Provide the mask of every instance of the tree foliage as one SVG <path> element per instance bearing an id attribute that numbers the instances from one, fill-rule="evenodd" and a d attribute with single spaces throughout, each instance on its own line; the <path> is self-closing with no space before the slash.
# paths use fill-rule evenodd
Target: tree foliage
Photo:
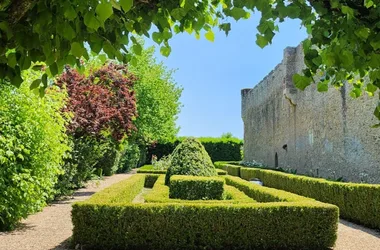
<path id="1" fill-rule="evenodd" d="M 60 111 L 64 106 L 65 94 L 53 88 L 49 88 L 44 99 L 30 91 L 28 86 L 24 84 L 18 89 L 9 84 L 1 84 L 0 89 L 0 230 L 12 229 L 20 219 L 43 208 L 47 200 L 52 198 L 55 192 L 53 188 L 58 176 L 62 171 L 63 157 L 69 149 L 65 129 L 66 120 L 61 115 Z M 24 74 L 29 83 L 30 77 Z"/>
<path id="2" fill-rule="evenodd" d="M 136 56 L 137 62 L 135 66 L 131 66 L 130 71 L 138 78 L 134 87 L 136 93 L 138 117 L 135 122 L 137 129 L 137 139 L 145 144 L 154 141 L 167 141 L 173 139 L 177 134 L 179 129 L 176 125 L 177 117 L 180 111 L 181 104 L 179 100 L 183 89 L 177 86 L 172 76 L 173 71 L 167 69 L 163 64 L 156 61 L 154 55 L 154 47 L 143 50 L 141 56 Z"/>
<path id="3" fill-rule="evenodd" d="M 91 0 L 87 1 L 75 0 L 2 0 L 0 4 L 0 79 L 9 78 L 14 85 L 18 86 L 22 82 L 21 71 L 30 67 L 31 62 L 44 61 L 48 66 L 46 76 L 40 80 L 45 84 L 47 75 L 55 75 L 62 70 L 64 64 L 80 64 L 78 59 L 82 57 L 89 58 L 88 53 L 84 46 L 85 42 L 89 44 L 92 51 L 98 53 L 102 50 L 111 58 L 136 63 L 136 59 L 129 51 L 127 43 L 135 54 L 141 55 L 142 47 L 134 36 L 144 35 L 152 39 L 161 46 L 160 52 L 167 57 L 171 51 L 169 41 L 174 34 L 183 32 L 194 33 L 198 38 L 202 33 L 209 40 L 214 41 L 213 27 L 218 27 L 228 33 L 231 29 L 231 19 L 238 20 L 249 17 L 256 9 L 261 13 L 261 19 L 258 26 L 257 43 L 261 48 L 269 45 L 278 29 L 277 22 L 283 22 L 286 18 L 299 19 L 309 32 L 311 38 L 304 42 L 306 68 L 303 75 L 296 75 L 294 79 L 298 88 L 303 89 L 312 83 L 315 76 L 323 78 L 318 89 L 326 91 L 326 85 L 330 84 L 339 87 L 346 79 L 355 86 L 351 95 L 360 96 L 364 90 L 371 94 L 380 88 L 380 23 L 379 0 L 294 0 L 290 1 L 278 0 L 214 0 L 210 1 L 192 0 L 169 0 L 165 1 L 151 0 Z M 380 104 L 374 114 L 380 119 Z M 150 33 L 155 25 L 156 31 Z M 367 78 L 369 82 L 365 84 Z"/>
<path id="4" fill-rule="evenodd" d="M 128 72 L 126 66 L 110 63 L 93 72 L 87 77 L 79 74 L 77 70 L 68 67 L 62 75 L 57 80 L 57 85 L 63 87 L 67 88 L 69 99 L 65 109 L 66 112 L 72 112 L 74 116 L 68 128 L 71 134 L 75 137 L 80 137 L 84 135 L 101 137 L 105 133 L 110 133 L 115 141 L 120 141 L 124 136 L 132 132 L 135 128 L 133 121 L 137 115 L 135 94 L 132 88 L 136 80 L 134 76 Z"/>

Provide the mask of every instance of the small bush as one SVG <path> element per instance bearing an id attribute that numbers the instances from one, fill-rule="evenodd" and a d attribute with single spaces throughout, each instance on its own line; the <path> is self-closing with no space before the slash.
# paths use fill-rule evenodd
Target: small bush
<path id="1" fill-rule="evenodd" d="M 71 143 L 72 149 L 69 156 L 65 160 L 63 167 L 64 171 L 58 178 L 58 182 L 55 187 L 57 191 L 56 195 L 67 195 L 71 193 L 73 189 L 79 188 L 83 186 L 85 182 L 93 177 L 96 171 L 95 166 L 102 157 L 107 150 L 109 146 L 108 142 L 97 139 L 93 137 L 85 136 L 86 137 L 75 138 L 71 137 Z"/>
<path id="2" fill-rule="evenodd" d="M 124 148 L 121 153 L 121 157 L 119 165 L 118 172 L 126 172 L 134 168 L 138 167 L 140 158 L 141 157 L 139 145 L 132 143 L 126 143 L 126 145 L 123 145 Z"/>
<path id="3" fill-rule="evenodd" d="M 223 190 L 224 180 L 220 178 L 214 177 L 205 177 L 185 176 L 174 175 L 170 179 L 169 197 L 174 199 L 197 200 L 221 200 L 223 197 L 224 188 Z"/>
<path id="4" fill-rule="evenodd" d="M 102 158 L 100 159 L 99 160 L 95 166 L 96 169 L 100 169 L 102 170 L 102 174 L 106 176 L 110 176 L 116 173 L 118 169 L 121 155 L 120 151 L 116 148 L 116 145 L 110 144 L 110 147 L 106 149 L 106 150 Z"/>
<path id="5" fill-rule="evenodd" d="M 153 165 L 154 170 L 167 170 L 169 167 L 171 163 L 171 155 L 167 155 L 167 156 L 162 157 L 160 160 L 156 161 Z"/>
<path id="6" fill-rule="evenodd" d="M 193 138 L 188 138 L 176 147 L 172 154 L 170 167 L 168 168 L 165 181 L 166 185 L 168 185 L 170 181 L 170 177 L 173 175 L 183 175 L 206 176 L 213 176 L 217 175 L 215 168 L 209 156 L 205 150 L 203 146 L 197 139 Z"/>

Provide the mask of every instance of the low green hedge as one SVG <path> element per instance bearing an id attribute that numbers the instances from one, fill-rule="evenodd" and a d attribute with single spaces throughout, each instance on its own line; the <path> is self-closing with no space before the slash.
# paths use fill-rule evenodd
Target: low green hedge
<path id="1" fill-rule="evenodd" d="M 136 174 L 125 180 L 119 182 L 91 196 L 91 202 L 98 204 L 104 204 L 102 203 L 111 204 L 124 204 L 132 201 L 136 195 L 140 193 L 144 186 L 146 178 L 149 178 L 149 175 Z"/>
<path id="2" fill-rule="evenodd" d="M 236 165 L 232 165 L 235 163 L 238 164 L 238 162 L 226 162 L 221 161 L 217 162 L 214 162 L 214 166 L 219 169 L 226 171 L 229 175 L 236 176 L 240 176 L 240 172 L 241 166 Z"/>
<path id="3" fill-rule="evenodd" d="M 241 168 L 241 178 L 248 180 L 255 178 L 262 180 L 265 186 L 271 187 L 288 191 L 304 196 L 313 198 L 319 201 L 337 205 L 339 207 L 341 217 L 373 228 L 380 228 L 380 185 L 348 183 L 345 183 L 329 181 L 322 179 L 288 174 L 270 170 L 265 170 L 250 168 Z"/>
<path id="4" fill-rule="evenodd" d="M 309 201 L 317 202 L 317 201 L 298 195 L 288 192 L 281 190 L 266 187 L 255 184 L 250 183 L 238 177 L 226 176 L 225 179 L 227 185 L 230 185 L 235 187 L 242 191 L 250 197 L 260 202 L 311 202 Z"/>
<path id="5" fill-rule="evenodd" d="M 141 191 L 145 180 L 144 175 L 137 175 L 124 182 L 116 184 L 85 201 L 73 204 L 72 217 L 74 226 L 73 233 L 73 243 L 80 245 L 81 249 L 147 249 L 251 249 L 324 249 L 333 247 L 336 239 L 338 212 L 337 207 L 302 197 L 296 197 L 296 201 L 287 201 L 295 197 L 283 198 L 286 202 L 251 203 L 233 204 L 199 202 L 177 203 L 177 202 L 132 204 L 133 196 Z M 267 188 L 246 182 L 245 184 L 253 189 L 260 188 L 262 192 L 267 192 Z M 242 180 L 237 181 L 233 176 L 227 178 L 243 185 Z M 117 202 L 113 202 L 114 197 L 126 197 L 123 201 L 116 199 Z M 281 196 L 285 193 L 281 190 L 277 195 Z M 124 195 L 129 191 L 130 195 Z M 160 177 L 154 185 L 159 181 Z"/>
<path id="6" fill-rule="evenodd" d="M 137 173 L 146 174 L 150 174 L 148 173 L 155 174 L 166 174 L 166 170 L 155 170 L 152 165 L 144 165 L 144 166 L 138 169 L 137 172 Z M 227 172 L 221 169 L 216 169 L 218 175 L 226 175 L 227 173 Z"/>
<path id="7" fill-rule="evenodd" d="M 227 172 L 221 169 L 216 169 L 217 174 L 220 175 L 226 175 L 227 173 Z"/>
<path id="8" fill-rule="evenodd" d="M 248 196 L 246 194 L 235 187 L 227 185 L 224 185 L 224 189 L 223 200 L 189 200 L 173 199 L 169 198 L 169 187 L 165 185 L 165 176 L 161 175 L 157 180 L 154 185 L 152 190 L 144 195 L 145 202 L 152 203 L 191 203 L 200 202 L 210 204 L 217 204 L 240 203 L 251 203 L 256 201 Z"/>
<path id="9" fill-rule="evenodd" d="M 242 157 L 241 156 L 241 148 L 243 145 L 243 141 L 239 139 L 235 138 L 197 138 L 203 145 L 210 156 L 213 162 L 218 161 L 240 161 Z M 149 164 L 153 154 L 156 155 L 159 159 L 164 156 L 171 154 L 177 145 L 182 142 L 184 138 L 179 138 L 173 141 L 162 143 L 158 143 L 154 145 L 148 149 L 147 158 Z"/>
<path id="10" fill-rule="evenodd" d="M 174 175 L 170 177 L 169 198 L 189 200 L 220 200 L 223 198 L 224 186 L 224 179 L 216 177 L 189 176 L 182 175 Z"/>
<path id="11" fill-rule="evenodd" d="M 158 170 L 154 169 L 152 165 L 145 165 L 143 166 L 137 170 L 137 173 L 147 174 L 151 173 L 152 174 L 165 174 L 166 172 L 166 170 Z"/>

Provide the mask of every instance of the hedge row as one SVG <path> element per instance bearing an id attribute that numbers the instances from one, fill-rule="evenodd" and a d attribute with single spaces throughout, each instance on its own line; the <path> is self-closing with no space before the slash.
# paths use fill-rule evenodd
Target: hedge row
<path id="1" fill-rule="evenodd" d="M 322 202 L 333 204 L 339 207 L 341 217 L 360 224 L 373 228 L 380 229 L 380 185 L 369 184 L 347 183 L 329 181 L 324 179 L 290 174 L 272 170 L 267 170 L 255 168 L 249 168 L 238 166 L 233 162 L 214 162 L 215 166 L 226 170 L 234 176 L 238 171 L 234 169 L 239 169 L 239 175 L 243 179 L 248 180 L 255 178 L 260 179 L 266 186 L 284 190 L 290 192 L 315 199 Z"/>
<path id="2" fill-rule="evenodd" d="M 202 144 L 205 148 L 211 158 L 212 162 L 219 161 L 240 161 L 242 157 L 241 152 L 241 148 L 243 144 L 242 140 L 235 138 L 197 138 Z M 149 164 L 152 157 L 152 155 L 156 155 L 159 159 L 164 156 L 171 154 L 175 148 L 184 138 L 178 138 L 177 140 L 169 142 L 162 143 L 158 143 L 148 149 L 147 158 L 147 164 Z"/>
<path id="3" fill-rule="evenodd" d="M 157 180 L 154 185 L 152 191 L 144 195 L 145 202 L 152 203 L 189 203 L 200 202 L 210 204 L 240 203 L 254 202 L 256 201 L 245 194 L 245 193 L 236 188 L 232 186 L 226 185 L 224 187 L 224 192 L 223 196 L 224 200 L 207 200 L 197 201 L 191 200 L 169 199 L 169 187 L 165 185 L 165 178 L 162 174 Z"/>
<path id="4" fill-rule="evenodd" d="M 224 184 L 225 182 L 223 178 L 214 177 L 194 176 L 176 175 L 170 176 L 169 198 L 189 200 L 220 200 L 223 198 L 224 188 Z"/>
<path id="5" fill-rule="evenodd" d="M 100 192 L 93 194 L 90 199 L 92 203 L 101 204 L 105 203 L 108 204 L 124 204 L 132 201 L 136 195 L 140 193 L 144 186 L 146 179 L 150 179 L 149 175 L 136 174 L 138 175 L 134 175 L 127 179 L 119 182 L 107 188 Z"/>
<path id="6" fill-rule="evenodd" d="M 144 166 L 138 169 L 137 172 L 137 173 L 146 174 L 166 174 L 167 171 L 165 170 L 155 170 L 152 165 L 144 165 Z M 222 169 L 216 169 L 218 175 L 225 175 L 228 173 Z"/>
<path id="7" fill-rule="evenodd" d="M 227 184 L 235 187 L 242 191 L 247 195 L 252 198 L 260 202 L 317 202 L 315 200 L 298 195 L 285 191 L 272 188 L 265 187 L 255 184 L 250 183 L 238 177 L 226 176 L 225 179 Z"/>
<path id="8" fill-rule="evenodd" d="M 345 183 L 329 181 L 323 179 L 310 177 L 293 175 L 270 170 L 266 170 L 247 168 L 241 168 L 241 178 L 248 180 L 255 178 L 262 180 L 265 186 L 271 187 L 288 191 L 304 196 L 313 198 L 320 201 L 336 205 L 339 206 L 341 217 L 373 228 L 380 228 L 380 185 L 367 184 Z"/>
<path id="9" fill-rule="evenodd" d="M 236 176 L 240 176 L 240 170 L 241 166 L 230 164 L 235 162 L 222 162 L 218 161 L 220 162 L 215 162 L 214 165 L 217 168 L 226 171 L 229 175 Z"/>
<path id="10" fill-rule="evenodd" d="M 73 244 L 79 244 L 82 249 L 176 249 L 325 249 L 333 246 L 336 239 L 338 212 L 337 207 L 311 200 L 300 202 L 283 202 L 235 204 L 184 203 L 171 203 L 117 204 L 110 202 L 108 196 L 99 194 L 96 200 L 92 198 L 84 202 L 74 203 L 72 213 L 74 227 L 73 232 Z M 114 192 L 128 192 L 139 193 L 143 187 L 139 186 L 135 191 L 125 182 L 124 189 L 121 184 L 116 188 L 111 187 Z M 136 183 L 141 177 L 128 180 Z"/>

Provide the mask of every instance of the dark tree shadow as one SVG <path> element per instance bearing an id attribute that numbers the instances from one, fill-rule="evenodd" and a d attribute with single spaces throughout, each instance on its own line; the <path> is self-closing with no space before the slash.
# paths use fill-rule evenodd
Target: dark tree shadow
<path id="1" fill-rule="evenodd" d="M 82 191 L 78 191 L 74 193 L 73 196 L 73 197 L 77 197 L 90 196 L 94 194 L 96 192 L 88 192 Z"/>

